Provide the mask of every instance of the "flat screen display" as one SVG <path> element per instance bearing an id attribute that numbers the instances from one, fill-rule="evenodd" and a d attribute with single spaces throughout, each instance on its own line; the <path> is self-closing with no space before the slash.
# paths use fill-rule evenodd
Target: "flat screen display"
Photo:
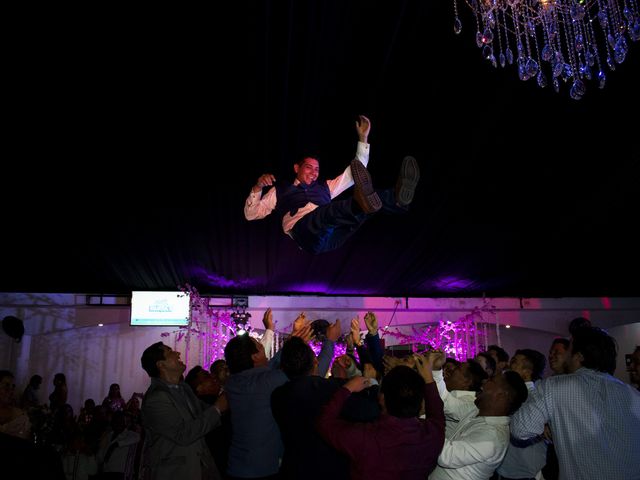
<path id="1" fill-rule="evenodd" d="M 130 325 L 135 326 L 185 326 L 189 325 L 190 309 L 189 294 L 184 292 L 170 291 L 161 292 L 141 291 L 133 291 L 131 303 L 131 316 Z"/>

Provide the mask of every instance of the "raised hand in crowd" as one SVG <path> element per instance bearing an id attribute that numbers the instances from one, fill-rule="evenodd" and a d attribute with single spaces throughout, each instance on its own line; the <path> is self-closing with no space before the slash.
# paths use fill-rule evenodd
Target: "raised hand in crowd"
<path id="1" fill-rule="evenodd" d="M 264 314 L 263 319 L 263 324 L 265 328 L 265 330 L 270 330 L 275 331 L 274 321 L 273 318 L 272 309 L 268 307 Z"/>
<path id="2" fill-rule="evenodd" d="M 355 316 L 351 321 L 350 330 L 350 337 L 352 342 L 354 346 L 360 346 L 362 343 L 360 336 L 360 331 L 359 316 Z"/>
<path id="3" fill-rule="evenodd" d="M 327 327 L 326 334 L 326 338 L 332 342 L 336 342 L 340 336 L 341 334 L 340 319 L 336 319 L 336 321 L 332 324 Z"/>
<path id="4" fill-rule="evenodd" d="M 293 332 L 299 330 L 304 326 L 310 323 L 307 319 L 306 316 L 305 312 L 301 312 L 295 320 L 294 319 L 293 326 Z"/>
<path id="5" fill-rule="evenodd" d="M 441 370 L 446 360 L 446 358 L 443 352 L 439 350 L 431 350 L 424 354 L 426 361 L 430 366 L 431 370 Z"/>
<path id="6" fill-rule="evenodd" d="M 365 324 L 370 335 L 376 335 L 378 332 L 378 321 L 374 313 L 370 311 L 365 314 L 364 318 Z"/>
<path id="7" fill-rule="evenodd" d="M 429 352 L 425 355 L 414 355 L 415 366 L 417 371 L 422 377 L 426 383 L 430 383 L 434 381 L 433 376 L 433 366 L 434 362 L 438 359 L 436 352 Z M 437 353 L 441 355 L 441 351 Z"/>
<path id="8" fill-rule="evenodd" d="M 313 335 L 313 330 L 310 322 L 306 318 L 304 312 L 302 312 L 296 319 L 293 323 L 292 336 L 300 337 L 307 344 L 311 339 Z"/>

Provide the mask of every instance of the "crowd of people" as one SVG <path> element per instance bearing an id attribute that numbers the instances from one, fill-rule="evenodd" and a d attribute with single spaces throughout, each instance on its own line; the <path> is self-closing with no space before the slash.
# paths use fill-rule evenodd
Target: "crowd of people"
<path id="1" fill-rule="evenodd" d="M 375 315 L 369 311 L 363 318 L 368 333 L 362 337 L 359 318 L 354 318 L 346 335 L 347 353 L 334 357 L 334 346 L 342 334 L 339 320 L 319 330 L 301 313 L 293 323 L 291 335 L 271 359 L 267 355 L 274 343 L 274 318 L 269 308 L 263 318 L 265 332 L 260 339 L 247 334 L 233 337 L 225 347 L 224 358 L 214 361 L 208 369 L 196 365 L 187 372 L 179 352 L 158 341 L 143 351 L 140 363 L 151 379 L 147 393 L 135 393 L 125 402 L 118 384 L 112 384 L 100 405 L 88 398 L 77 416 L 68 402 L 65 374 L 56 374 L 47 404 L 40 400 L 43 377 L 34 374 L 19 399 L 15 393 L 15 380 L 10 371 L 0 370 L 0 449 L 3 465 L 16 465 L 17 478 L 118 479 L 466 479 L 637 479 L 640 465 L 637 447 L 640 443 L 640 346 L 632 355 L 630 365 L 632 386 L 613 377 L 617 353 L 615 341 L 604 331 L 581 321 L 572 322 L 569 338 L 554 339 L 547 355 L 529 348 L 518 349 L 511 356 L 497 344 L 462 362 L 433 349 L 403 357 L 385 355 Z M 308 343 L 314 338 L 322 344 L 317 357 Z M 547 358 L 553 375 L 543 379 Z"/>

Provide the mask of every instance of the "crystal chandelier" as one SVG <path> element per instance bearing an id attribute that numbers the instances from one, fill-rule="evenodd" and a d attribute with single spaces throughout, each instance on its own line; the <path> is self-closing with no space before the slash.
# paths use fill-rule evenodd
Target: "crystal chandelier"
<path id="1" fill-rule="evenodd" d="M 586 82 L 593 80 L 601 89 L 605 87 L 607 71 L 612 71 L 625 60 L 628 50 L 628 39 L 635 42 L 640 38 L 640 17 L 637 0 L 464 0 L 474 13 L 476 21 L 476 43 L 483 55 L 494 67 L 510 65 L 516 62 L 520 79 L 524 81 L 535 78 L 538 85 L 543 88 L 547 86 L 550 80 L 556 93 L 560 91 L 560 79 L 570 85 L 569 96 L 578 101 L 586 92 Z M 453 0 L 455 17 L 454 32 L 458 35 L 463 28 L 458 14 L 457 0 Z"/>

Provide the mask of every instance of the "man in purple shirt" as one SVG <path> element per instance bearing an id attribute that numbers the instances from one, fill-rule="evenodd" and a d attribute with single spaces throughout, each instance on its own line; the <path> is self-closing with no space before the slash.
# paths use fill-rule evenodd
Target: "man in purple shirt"
<path id="1" fill-rule="evenodd" d="M 425 367 L 426 361 L 423 357 L 416 357 L 416 363 L 419 373 L 406 366 L 396 366 L 384 377 L 381 387 L 380 403 L 384 411 L 379 419 L 371 423 L 353 423 L 339 418 L 342 408 L 351 394 L 367 388 L 369 380 L 364 377 L 354 377 L 336 392 L 322 411 L 316 425 L 323 438 L 332 446 L 350 458 L 351 478 L 355 480 L 419 480 L 424 480 L 435 467 L 444 442 L 444 430 L 445 422 L 443 406 L 430 369 Z M 424 399 L 426 420 L 418 419 L 423 398 Z"/>

